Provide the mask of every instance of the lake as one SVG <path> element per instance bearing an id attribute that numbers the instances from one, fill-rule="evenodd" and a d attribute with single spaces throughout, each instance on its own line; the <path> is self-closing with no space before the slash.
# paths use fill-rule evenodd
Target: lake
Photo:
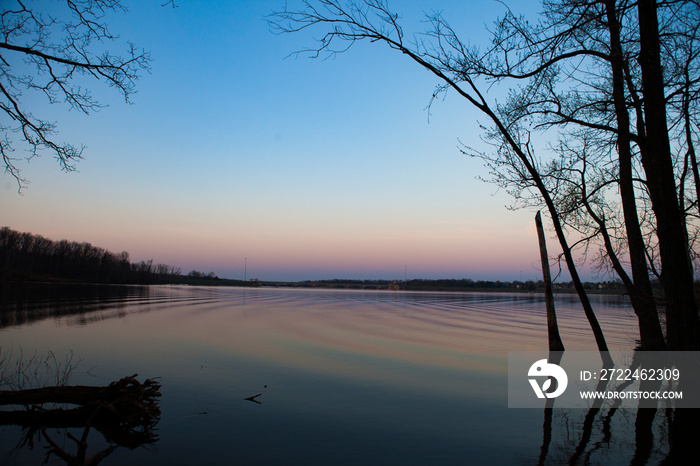
<path id="1" fill-rule="evenodd" d="M 84 436 L 86 456 L 103 453 L 102 465 L 196 464 L 201 465 L 257 464 L 401 465 L 446 464 L 628 464 L 640 454 L 635 435 L 636 410 L 592 413 L 582 410 L 544 410 L 508 408 L 507 360 L 509 351 L 547 350 L 546 316 L 543 295 L 523 293 L 405 292 L 401 291 L 163 286 L 5 285 L 0 316 L 0 359 L 50 358 L 43 366 L 49 379 L 70 365 L 70 385 L 103 385 L 137 373 L 139 380 L 158 377 L 161 384 L 159 403 L 161 414 L 150 441 L 138 446 L 111 446 L 97 430 L 65 425 L 33 430 L 0 422 L 0 464 L 43 464 L 51 441 L 65 455 L 80 455 L 75 439 Z M 635 347 L 636 318 L 626 297 L 593 294 L 593 304 L 611 350 L 629 350 Z M 595 342 L 575 295 L 558 295 L 556 301 L 560 332 L 567 350 L 595 351 Z M 650 441 L 641 457 L 652 465 L 663 459 L 668 449 L 665 416 L 660 412 L 654 417 Z M 49 464 L 67 464 L 56 454 L 49 455 Z M 6 361 L 4 370 L 11 373 L 14 366 Z M 46 384 L 38 374 L 35 383 Z"/>

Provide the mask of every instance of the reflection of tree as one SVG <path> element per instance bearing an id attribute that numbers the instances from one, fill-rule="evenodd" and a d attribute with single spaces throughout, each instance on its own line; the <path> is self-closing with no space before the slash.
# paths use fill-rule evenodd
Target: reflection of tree
<path id="1" fill-rule="evenodd" d="M 669 449 L 667 464 L 678 464 L 692 457 L 697 458 L 698 452 L 698 440 L 700 436 L 700 425 L 698 421 L 698 409 L 686 407 L 672 411 L 667 409 Z M 700 387 L 700 361 L 697 357 L 693 358 L 682 358 L 679 353 L 675 358 L 675 364 L 682 375 L 675 388 L 685 394 L 691 394 L 685 398 L 677 401 L 682 406 L 692 406 L 697 400 L 698 387 Z"/>
<path id="2" fill-rule="evenodd" d="M 181 297 L 177 289 L 165 287 L 153 287 L 136 285 L 122 286 L 83 284 L 47 283 L 14 283 L 10 286 L 0 283 L 0 329 L 27 324 L 53 318 L 72 325 L 82 325 L 114 318 L 121 318 L 130 313 L 147 312 L 171 308 L 173 300 Z M 207 296 L 203 290 L 200 294 Z"/>
<path id="3" fill-rule="evenodd" d="M 113 445 L 93 455 L 87 456 L 87 438 L 89 433 L 90 427 L 84 427 L 83 434 L 79 440 L 69 432 L 67 436 L 77 444 L 78 451 L 76 455 L 72 455 L 58 445 L 47 433 L 46 429 L 42 429 L 42 434 L 50 445 L 48 455 L 54 454 L 62 459 L 69 465 L 97 465 L 103 459 L 113 452 L 117 447 L 117 445 Z"/>
<path id="4" fill-rule="evenodd" d="M 620 462 L 619 455 L 629 455 L 629 465 L 644 465 L 657 461 L 666 464 L 678 464 L 679 460 L 693 456 L 697 437 L 697 426 L 689 421 L 696 418 L 696 410 L 676 407 L 663 409 L 655 399 L 641 400 L 635 409 L 623 409 L 621 398 L 607 405 L 602 399 L 596 399 L 587 411 L 554 408 L 555 400 L 549 399 L 544 410 L 543 437 L 538 464 L 594 464 L 607 462 L 612 458 L 598 455 L 616 455 L 616 462 Z M 635 380 L 627 380 L 616 384 L 606 381 L 599 381 L 596 390 L 626 391 Z M 654 359 L 647 353 L 636 351 L 629 367 L 632 371 L 636 368 L 649 366 L 649 361 Z M 640 380 L 638 391 L 659 391 L 662 385 L 660 381 Z M 682 368 L 681 373 L 692 374 L 691 368 Z M 664 367 L 660 361 L 657 366 Z"/>
<path id="5" fill-rule="evenodd" d="M 553 409 L 554 399 L 547 399 L 544 411 L 543 438 L 538 465 L 544 465 L 549 452 L 549 448 L 552 437 L 552 431 Z"/>
<path id="6" fill-rule="evenodd" d="M 584 419 L 581 431 L 581 436 L 579 442 L 574 451 L 569 462 L 571 464 L 577 464 L 579 458 L 586 450 L 591 440 L 593 432 L 593 426 L 598 414 L 601 410 L 603 400 L 596 400 L 588 410 Z M 600 380 L 596 388 L 597 391 L 601 391 L 605 389 L 607 384 L 607 380 Z"/>
<path id="7" fill-rule="evenodd" d="M 157 441 L 156 426 L 160 418 L 158 399 L 161 395 L 159 381 L 150 378 L 140 384 L 135 375 L 112 383 L 105 387 L 63 386 L 11 391 L 0 391 L 0 405 L 23 405 L 24 409 L 9 411 L 0 411 L 0 425 L 14 425 L 23 427 L 26 432 L 18 447 L 33 446 L 35 437 L 45 439 L 48 444 L 48 455 L 54 454 L 70 465 L 80 465 L 97 464 L 116 449 L 121 446 L 133 449 L 143 445 L 152 444 Z M 77 453 L 71 455 L 65 447 L 61 447 L 49 433 L 49 429 L 64 429 L 83 428 L 80 440 L 68 431 L 67 436 L 77 445 Z M 87 439 L 91 429 L 99 431 L 110 446 L 92 455 L 87 454 Z M 75 404 L 74 408 L 56 407 Z"/>
<path id="8" fill-rule="evenodd" d="M 612 462 L 616 464 L 655 464 L 654 461 L 661 459 L 664 447 L 661 443 L 654 443 L 665 438 L 666 426 L 659 417 L 655 416 L 656 410 L 648 409 L 629 410 L 616 408 L 611 406 L 593 406 L 587 410 L 556 408 L 545 410 L 545 420 L 549 422 L 549 430 L 545 430 L 543 446 L 541 450 L 538 465 L 582 464 L 606 464 Z M 650 440 L 643 444 L 639 444 L 642 437 L 635 432 L 635 425 L 639 425 L 639 414 L 647 419 L 651 418 L 651 423 L 644 425 Z"/>
<path id="9" fill-rule="evenodd" d="M 21 325 L 51 318 L 65 318 L 74 317 L 75 321 L 80 322 L 90 320 L 89 314 L 96 317 L 105 316 L 105 311 L 110 311 L 109 315 L 123 312 L 127 301 L 133 301 L 139 299 L 149 299 L 151 291 L 146 287 L 138 286 L 120 286 L 77 284 L 13 283 L 12 286 L 0 284 L 0 328 Z"/>

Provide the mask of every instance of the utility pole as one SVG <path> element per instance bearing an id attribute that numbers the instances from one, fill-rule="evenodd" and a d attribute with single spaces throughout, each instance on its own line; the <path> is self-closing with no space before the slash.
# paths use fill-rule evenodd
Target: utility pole
<path id="1" fill-rule="evenodd" d="M 244 282 L 247 282 L 247 257 L 245 258 L 244 269 Z"/>

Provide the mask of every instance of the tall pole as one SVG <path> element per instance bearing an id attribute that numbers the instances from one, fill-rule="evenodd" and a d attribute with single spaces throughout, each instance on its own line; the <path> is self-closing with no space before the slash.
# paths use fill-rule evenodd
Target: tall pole
<path id="1" fill-rule="evenodd" d="M 244 282 L 247 282 L 247 257 L 245 258 L 244 269 Z"/>

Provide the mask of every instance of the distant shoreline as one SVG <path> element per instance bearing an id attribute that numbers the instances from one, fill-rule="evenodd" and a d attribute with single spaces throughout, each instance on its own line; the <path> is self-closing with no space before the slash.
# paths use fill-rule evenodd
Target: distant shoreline
<path id="1" fill-rule="evenodd" d="M 298 281 L 244 280 L 220 278 L 213 272 L 206 273 L 196 270 L 185 273 L 178 267 L 156 262 L 152 259 L 135 262 L 130 261 L 128 252 L 115 253 L 97 246 L 65 240 L 56 241 L 27 232 L 19 232 L 3 226 L 0 230 L 0 283 L 14 282 L 31 282 L 153 285 L 159 284 L 205 286 L 324 288 L 347 289 L 374 289 L 420 291 L 470 291 L 537 292 L 544 291 L 544 281 L 503 281 L 473 280 L 469 278 L 455 279 L 365 280 L 336 278 L 332 279 Z M 583 287 L 590 293 L 607 293 L 624 294 L 626 291 L 621 281 L 585 282 Z M 562 293 L 575 292 L 572 282 L 553 283 L 555 291 Z"/>
<path id="2" fill-rule="evenodd" d="M 367 290 L 463 292 L 501 292 L 524 293 L 544 293 L 544 285 L 542 281 L 534 282 L 524 282 L 488 281 L 464 279 L 409 279 L 407 283 L 387 280 L 344 280 L 340 279 L 307 281 L 269 281 L 253 279 L 247 281 L 214 277 L 193 277 L 179 276 L 174 280 L 158 281 L 150 283 L 114 283 L 83 280 L 75 280 L 46 276 L 24 276 L 0 281 L 2 284 L 35 285 L 105 285 L 109 286 L 130 285 L 172 285 L 232 287 L 283 288 Z M 604 294 L 626 294 L 622 284 L 615 282 L 586 282 L 585 286 L 587 293 Z M 554 283 L 555 292 L 576 294 L 572 283 Z"/>

